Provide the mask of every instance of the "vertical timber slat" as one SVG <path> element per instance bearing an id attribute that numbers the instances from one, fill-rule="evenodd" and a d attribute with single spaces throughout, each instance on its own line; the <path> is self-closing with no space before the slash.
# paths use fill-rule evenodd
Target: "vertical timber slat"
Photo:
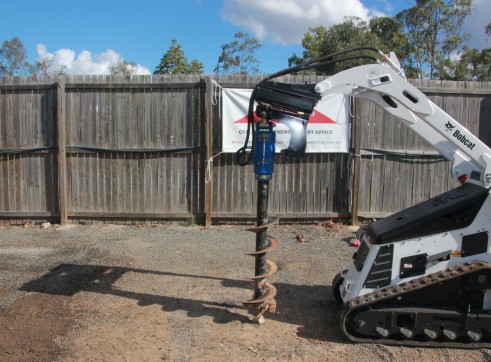
<path id="1" fill-rule="evenodd" d="M 205 129 L 206 151 L 206 162 L 210 162 L 210 160 L 213 155 L 213 130 L 212 125 L 213 121 L 212 114 L 212 88 L 211 79 L 207 76 L 205 83 L 206 87 L 205 96 Z M 210 227 L 212 222 L 212 195 L 213 197 L 212 178 L 213 180 L 212 173 L 213 171 L 210 163 L 209 167 L 210 167 L 208 178 L 209 176 L 208 181 L 205 185 L 205 227 Z M 206 176 L 206 170 L 205 173 Z"/>
<path id="2" fill-rule="evenodd" d="M 360 181 L 361 148 L 361 115 L 357 112 L 355 108 L 354 117 L 351 117 L 353 124 L 352 130 L 353 134 L 352 136 L 354 149 L 353 168 L 352 192 L 351 209 L 351 224 L 355 226 L 359 224 L 358 215 L 359 203 Z M 356 107 L 356 102 L 357 101 L 353 100 L 353 108 Z"/>
<path id="3" fill-rule="evenodd" d="M 68 223 L 67 210 L 67 181 L 66 152 L 66 131 L 65 102 L 66 98 L 65 89 L 65 80 L 64 76 L 59 76 L 57 82 L 57 118 L 58 122 L 57 126 L 58 142 L 58 185 L 60 220 L 60 224 L 64 225 Z"/>

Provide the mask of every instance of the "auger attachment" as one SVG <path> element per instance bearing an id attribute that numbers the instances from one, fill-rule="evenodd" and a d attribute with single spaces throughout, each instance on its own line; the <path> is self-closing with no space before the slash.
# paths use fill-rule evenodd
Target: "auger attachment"
<path id="1" fill-rule="evenodd" d="M 245 306 L 257 308 L 258 313 L 253 321 L 262 323 L 264 313 L 268 311 L 274 313 L 276 309 L 276 302 L 274 298 L 277 290 L 270 284 L 265 282 L 265 278 L 275 273 L 278 269 L 275 263 L 265 258 L 268 251 L 274 250 L 278 244 L 277 240 L 267 235 L 267 228 L 279 222 L 279 219 L 269 219 L 267 214 L 269 190 L 269 183 L 274 172 L 275 148 L 275 136 L 273 119 L 277 122 L 285 124 L 289 129 L 291 133 L 290 143 L 287 149 L 282 151 L 283 156 L 300 158 L 304 155 L 306 146 L 306 124 L 315 104 L 320 97 L 307 92 L 303 89 L 298 89 L 278 83 L 268 83 L 262 82 L 256 86 L 250 101 L 248 117 L 248 134 L 251 124 L 253 131 L 253 139 L 251 151 L 251 158 L 254 165 L 254 171 L 257 182 L 257 226 L 251 229 L 256 235 L 256 251 L 247 255 L 255 256 L 255 276 L 249 279 L 255 282 L 255 289 L 253 299 L 242 302 Z M 243 162 L 241 158 L 247 148 L 247 139 L 244 146 L 237 153 L 238 164 L 245 165 L 249 161 Z M 260 116 L 260 121 L 254 126 L 253 108 L 255 99 L 258 103 L 255 114 Z"/>
<path id="2" fill-rule="evenodd" d="M 254 306 L 259 312 L 254 320 L 260 324 L 266 311 L 274 313 L 276 309 L 276 302 L 274 298 L 277 290 L 270 284 L 265 282 L 265 278 L 277 271 L 277 265 L 266 258 L 266 254 L 278 246 L 277 240 L 267 235 L 267 228 L 279 220 L 269 220 L 267 215 L 269 184 L 274 171 L 275 149 L 275 135 L 273 122 L 283 124 L 288 127 L 291 136 L 288 147 L 280 152 L 283 156 L 301 159 L 305 153 L 306 147 L 307 124 L 316 104 L 321 98 L 312 85 L 296 85 L 286 84 L 269 80 L 291 73 L 292 67 L 267 77 L 255 86 L 250 98 L 247 117 L 248 125 L 244 146 L 236 151 L 236 160 L 239 165 L 246 166 L 252 158 L 257 185 L 258 194 L 257 199 L 257 226 L 250 230 L 256 233 L 256 249 L 254 253 L 247 254 L 255 257 L 255 277 L 251 278 L 255 283 L 255 291 L 252 299 L 242 303 L 247 306 Z M 249 147 L 249 134 L 253 136 L 252 147 Z M 260 116 L 260 121 L 256 125 L 254 115 Z M 247 150 L 251 150 L 250 156 L 247 155 Z"/>

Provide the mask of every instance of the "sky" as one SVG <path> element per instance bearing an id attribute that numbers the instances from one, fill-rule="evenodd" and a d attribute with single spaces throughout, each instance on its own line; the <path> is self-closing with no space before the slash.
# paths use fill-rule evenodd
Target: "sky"
<path id="1" fill-rule="evenodd" d="M 288 66 L 287 60 L 294 53 L 301 56 L 303 49 L 300 41 L 309 28 L 321 25 L 328 27 L 342 22 L 345 16 L 357 16 L 365 20 L 378 16 L 391 16 L 415 4 L 417 0 L 173 0 L 0 0 L 0 42 L 17 37 L 24 43 L 31 64 L 45 57 L 53 58 L 55 68 L 64 63 L 67 74 L 108 74 L 110 66 L 120 59 L 136 63 L 140 74 L 152 74 L 175 37 L 189 61 L 195 59 L 204 64 L 204 73 L 211 74 L 217 64 L 222 45 L 233 41 L 235 33 L 240 31 L 261 40 L 262 46 L 256 55 L 261 73 L 273 73 Z M 491 47 L 491 39 L 486 40 L 484 28 L 491 20 L 491 0 L 474 0 L 475 9 L 466 21 L 465 30 L 473 35 L 469 45 L 479 49 Z"/>

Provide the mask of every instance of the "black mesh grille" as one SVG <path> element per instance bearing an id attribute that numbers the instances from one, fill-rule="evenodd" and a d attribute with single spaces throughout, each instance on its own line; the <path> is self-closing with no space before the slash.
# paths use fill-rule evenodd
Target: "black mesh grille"
<path id="1" fill-rule="evenodd" d="M 392 267 L 393 251 L 394 247 L 393 244 L 389 244 L 381 246 L 381 247 L 375 260 L 366 279 L 364 287 L 367 288 L 378 288 L 386 286 L 390 284 L 391 279 Z"/>

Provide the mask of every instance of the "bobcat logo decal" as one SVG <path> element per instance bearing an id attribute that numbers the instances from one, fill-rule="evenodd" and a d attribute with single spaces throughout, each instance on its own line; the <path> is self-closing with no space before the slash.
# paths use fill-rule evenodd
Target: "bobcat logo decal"
<path id="1" fill-rule="evenodd" d="M 446 126 L 445 124 L 446 130 L 447 131 L 451 131 L 456 127 L 454 126 L 449 122 L 447 122 Z"/>

